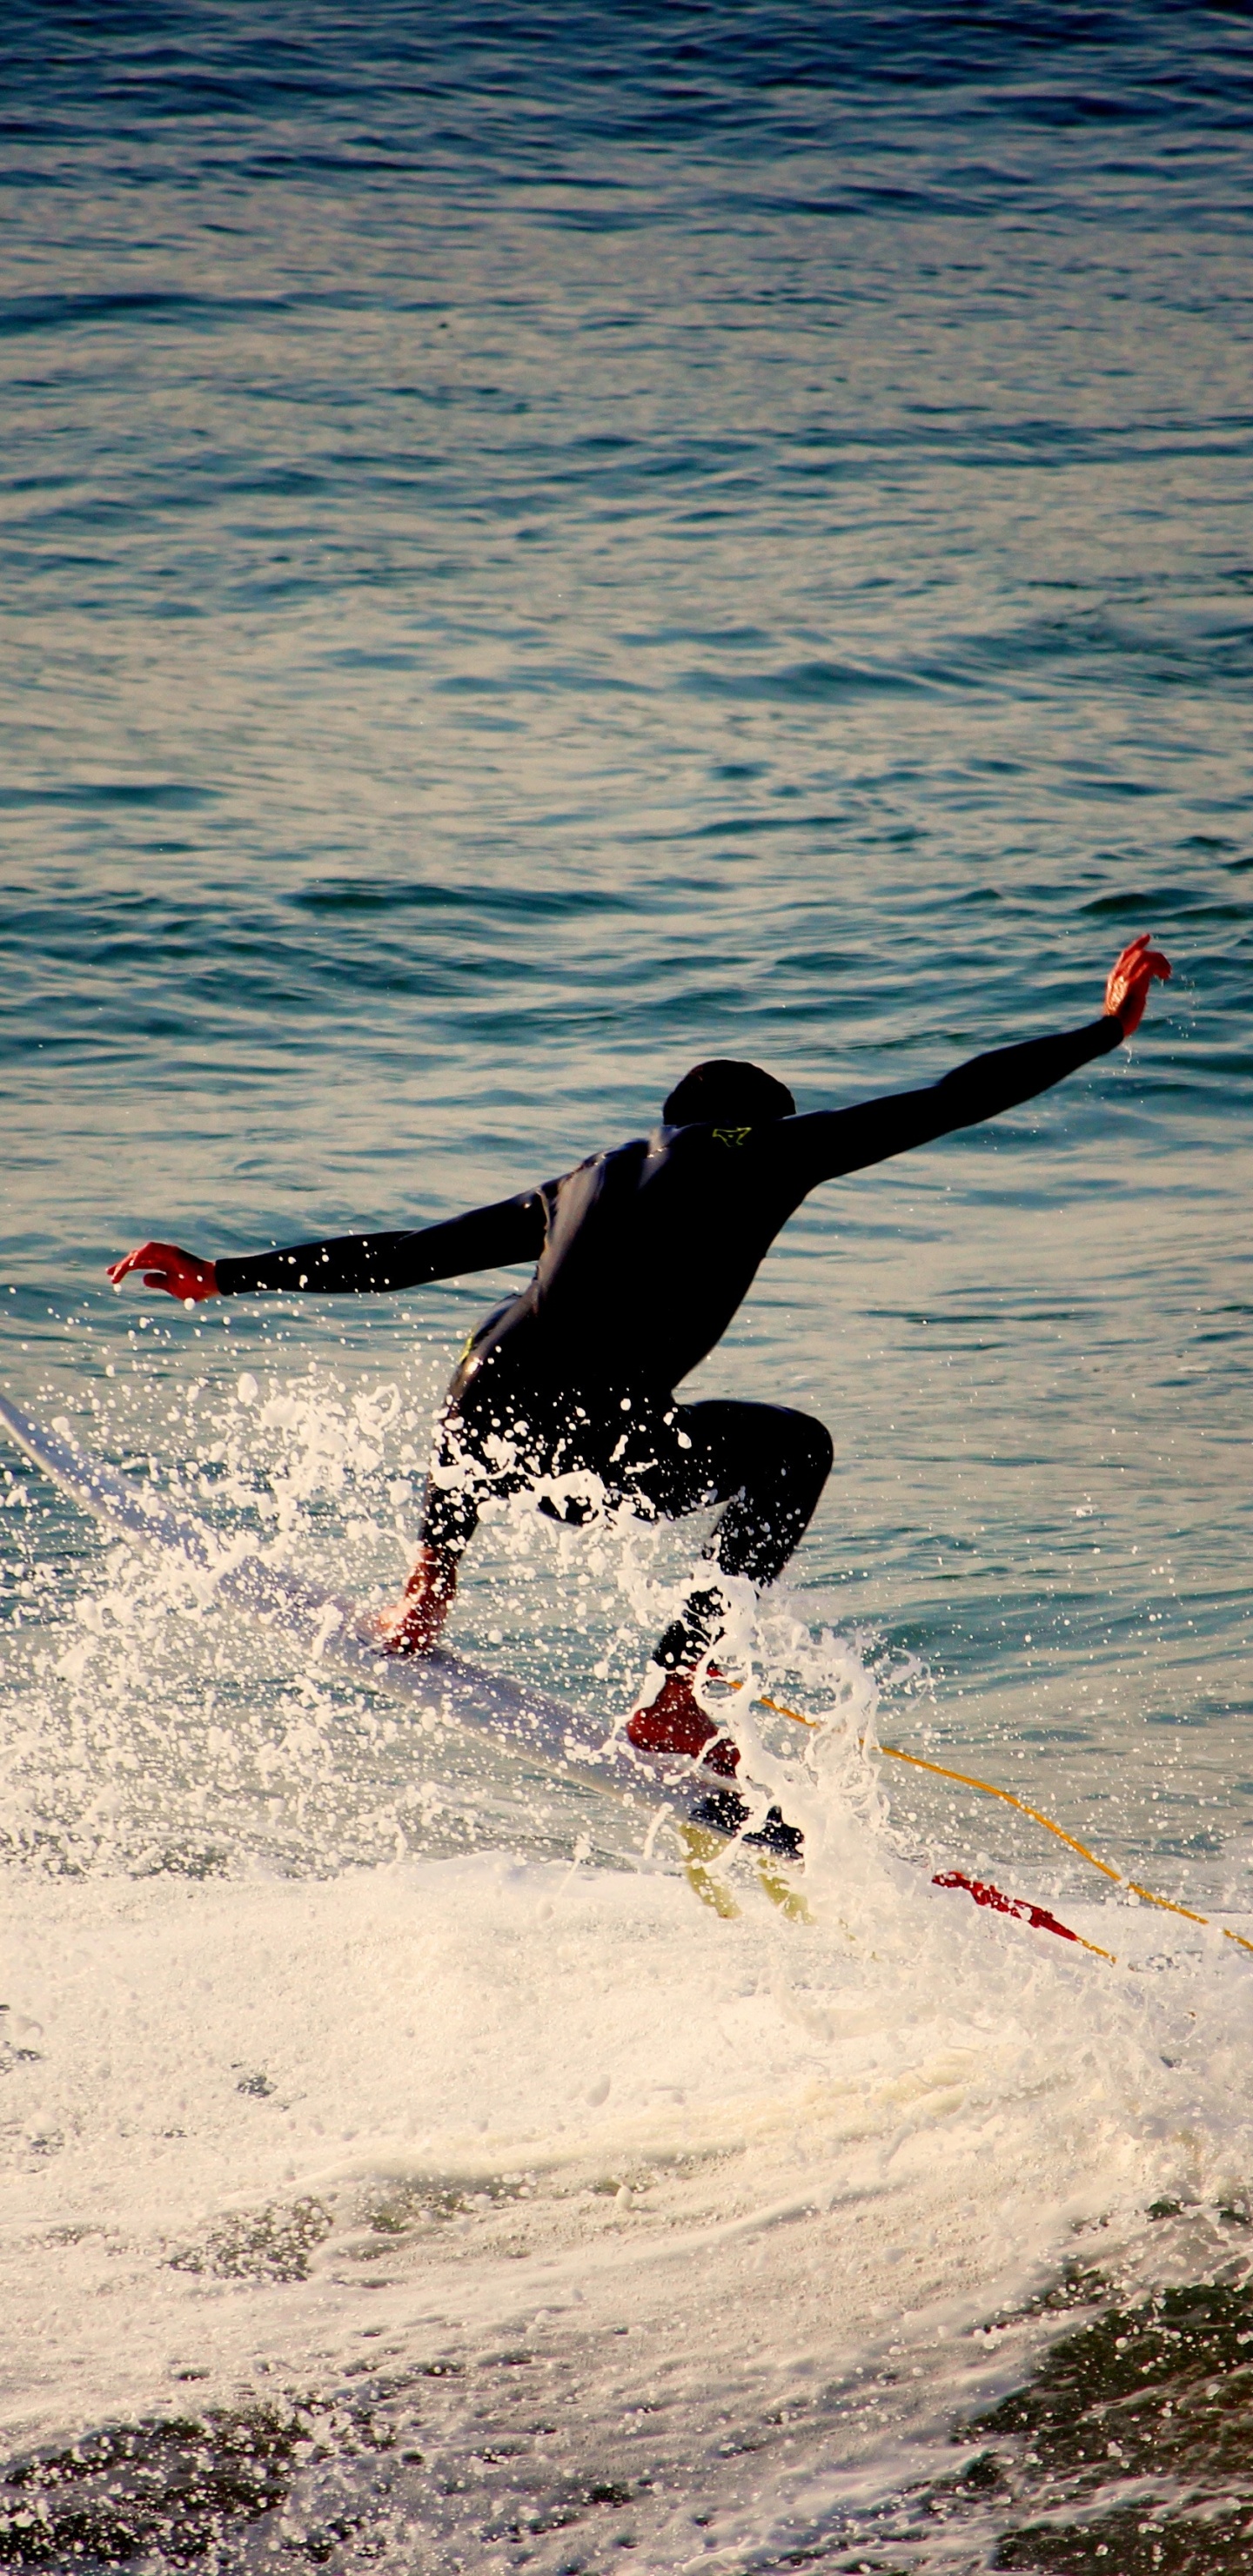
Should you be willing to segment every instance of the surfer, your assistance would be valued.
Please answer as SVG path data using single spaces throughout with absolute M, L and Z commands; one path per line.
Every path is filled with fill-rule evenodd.
M 654 1651 L 655 1685 L 626 1730 L 639 1750 L 692 1756 L 727 1777 L 739 1753 L 702 1707 L 693 1686 L 724 1631 L 731 1605 L 719 1574 L 765 1588 L 776 1580 L 809 1523 L 834 1459 L 823 1424 L 790 1408 L 734 1401 L 681 1402 L 673 1392 L 725 1333 L 775 1235 L 815 1186 L 1003 1113 L 1125 1041 L 1140 1024 L 1152 980 L 1168 980 L 1170 964 L 1143 934 L 1122 951 L 1107 980 L 1103 1015 L 1073 1031 L 1011 1045 L 963 1064 L 930 1087 L 800 1116 L 785 1085 L 753 1064 L 719 1059 L 696 1065 L 669 1095 L 654 1133 L 590 1157 L 556 1180 L 430 1228 L 308 1242 L 255 1257 L 206 1261 L 166 1243 L 149 1241 L 109 1268 L 115 1287 L 131 1272 L 189 1305 L 214 1296 L 280 1292 L 387 1293 L 482 1269 L 534 1263 L 532 1279 L 471 1333 L 448 1392 L 428 1473 L 417 1557 L 401 1602 L 379 1622 L 379 1642 L 392 1654 L 422 1654 L 435 1648 L 454 1598 L 460 1564 L 486 1502 L 530 1490 L 550 1517 L 576 1525 L 606 1506 L 670 1520 L 704 1505 L 724 1506 L 704 1551 L 704 1572 Z

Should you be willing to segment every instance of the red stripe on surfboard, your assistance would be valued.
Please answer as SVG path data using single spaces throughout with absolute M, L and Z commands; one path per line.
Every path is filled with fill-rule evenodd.
M 1043 1929 L 1069 1941 L 1078 1942 L 1079 1936 L 1054 1917 L 1049 1911 L 1026 1900 L 1009 1898 L 993 1884 L 975 1879 L 955 1870 L 934 1875 L 932 1884 L 946 1888 L 963 1888 L 978 1906 L 991 1908 L 1014 1919 L 1027 1922 L 1034 1928 Z

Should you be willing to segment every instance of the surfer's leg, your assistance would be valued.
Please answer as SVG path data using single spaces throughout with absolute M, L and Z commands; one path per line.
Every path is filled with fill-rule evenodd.
M 705 1559 L 730 1576 L 746 1578 L 760 1589 L 776 1580 L 809 1524 L 831 1469 L 834 1453 L 830 1434 L 820 1421 L 789 1408 L 730 1402 L 713 1402 L 678 1409 L 675 1422 L 691 1441 L 691 1482 L 701 1488 L 693 1500 L 726 1502 L 704 1552 Z M 716 1643 L 725 1622 L 727 1603 L 717 1585 L 692 1592 L 679 1618 L 660 1641 L 655 1660 L 667 1671 L 693 1667 Z
M 401 1601 L 379 1620 L 376 1633 L 386 1652 L 429 1653 L 438 1642 L 455 1598 L 460 1562 L 475 1533 L 484 1501 L 516 1495 L 553 1468 L 565 1413 L 556 1411 L 534 1390 L 503 1382 L 486 1369 L 467 1382 L 460 1375 L 453 1381 L 426 1479 L 417 1555 Z
M 376 1634 L 385 1652 L 396 1655 L 430 1653 L 437 1644 L 454 1601 L 461 1555 L 424 1540 L 419 1547 L 400 1602 L 379 1617 Z
M 496 1483 L 474 1436 L 475 1425 L 452 1403 L 445 1412 L 427 1474 L 417 1554 L 400 1601 L 379 1619 L 377 1634 L 385 1651 L 395 1654 L 424 1654 L 435 1648 L 451 1609 L 456 1591 L 460 1562 L 477 1528 L 481 1496 Z
M 696 1443 L 710 1459 L 727 1506 L 704 1552 L 724 1571 L 762 1587 L 774 1583 L 808 1527 L 832 1467 L 835 1448 L 825 1424 L 794 1409 L 753 1404 L 712 1402 L 684 1409 L 688 1428 Z
M 764 1587 L 776 1579 L 809 1524 L 832 1464 L 833 1446 L 825 1425 L 792 1409 L 726 1402 L 676 1408 L 666 1425 L 672 1435 L 645 1490 L 667 1517 L 714 1501 L 727 1504 L 704 1552 L 707 1561 L 725 1573 Z M 737 1749 L 718 1733 L 693 1693 L 692 1676 L 723 1634 L 730 1603 L 717 1582 L 694 1589 L 659 1642 L 652 1660 L 664 1677 L 652 1700 L 633 1714 L 627 1732 L 639 1748 L 697 1754 L 709 1743 L 706 1766 L 730 1774 L 738 1763 Z

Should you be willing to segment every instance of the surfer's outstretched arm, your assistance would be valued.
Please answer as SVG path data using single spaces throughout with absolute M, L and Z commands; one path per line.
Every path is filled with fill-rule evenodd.
M 543 1247 L 547 1213 L 543 1193 L 533 1191 L 425 1229 L 353 1236 L 303 1243 L 258 1256 L 207 1261 L 165 1242 L 149 1241 L 109 1267 L 109 1277 L 117 1287 L 129 1272 L 142 1272 L 145 1286 L 162 1289 L 189 1305 L 217 1295 L 305 1291 L 317 1293 L 382 1293 L 416 1287 L 447 1277 L 538 1260 Z
M 784 1151 L 795 1156 L 805 1191 L 821 1182 L 869 1166 L 960 1129 L 982 1123 L 1044 1092 L 1087 1062 L 1114 1049 L 1138 1028 L 1152 980 L 1168 980 L 1171 966 L 1144 934 L 1122 951 L 1107 979 L 1104 1014 L 1079 1029 L 1002 1048 L 970 1060 L 927 1089 L 891 1095 L 838 1111 L 816 1113 L 781 1122 L 774 1132 Z

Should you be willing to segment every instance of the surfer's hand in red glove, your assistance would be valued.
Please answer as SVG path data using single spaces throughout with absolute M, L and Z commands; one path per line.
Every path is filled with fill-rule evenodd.
M 1121 952 L 1108 976 L 1104 1009 L 1120 1021 L 1125 1039 L 1130 1037 L 1138 1027 L 1144 1012 L 1151 983 L 1155 979 L 1164 982 L 1170 979 L 1171 966 L 1164 954 L 1150 946 L 1150 934 L 1142 934 Z
M 110 1266 L 107 1273 L 116 1288 L 128 1273 L 142 1270 L 145 1287 L 161 1289 L 189 1306 L 218 1294 L 215 1266 L 173 1245 L 150 1240 Z

